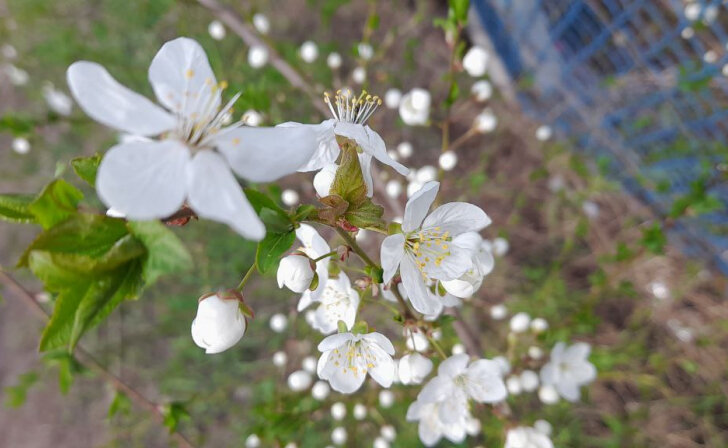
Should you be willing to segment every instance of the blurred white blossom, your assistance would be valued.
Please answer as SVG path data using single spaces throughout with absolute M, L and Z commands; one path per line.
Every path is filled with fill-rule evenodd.
M 399 106 L 399 114 L 404 123 L 411 126 L 417 126 L 426 125 L 429 119 L 430 108 L 431 104 L 431 96 L 429 92 L 421 88 L 414 88 L 402 97 Z
M 485 75 L 488 66 L 489 56 L 486 50 L 478 46 L 474 46 L 467 51 L 462 61 L 463 67 L 468 74 L 473 77 L 480 77 Z

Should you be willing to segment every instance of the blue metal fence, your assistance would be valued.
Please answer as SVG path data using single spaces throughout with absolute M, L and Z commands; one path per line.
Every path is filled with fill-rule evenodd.
M 728 274 L 728 94 L 728 6 L 717 0 L 472 0 L 473 6 L 512 80 L 516 83 L 519 101 L 526 112 L 552 127 L 560 137 L 573 139 L 585 154 L 609 163 L 610 172 L 631 192 L 663 216 L 669 216 L 677 204 L 689 197 L 693 206 L 689 213 L 671 222 L 671 236 L 687 253 L 714 261 L 723 272 Z

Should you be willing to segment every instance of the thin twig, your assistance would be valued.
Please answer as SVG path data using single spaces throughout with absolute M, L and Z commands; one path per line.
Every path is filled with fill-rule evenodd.
M 82 365 L 96 373 L 106 381 L 111 384 L 114 389 L 125 394 L 129 398 L 140 407 L 152 413 L 159 423 L 164 423 L 163 407 L 147 398 L 127 383 L 109 371 L 98 362 L 89 352 L 85 350 L 79 345 L 75 350 L 73 356 Z M 26 289 L 12 276 L 8 273 L 0 269 L 0 281 L 7 287 L 16 293 L 15 296 L 21 299 L 40 319 L 47 321 L 49 316 L 45 309 L 42 307 L 33 294 Z M 169 433 L 178 442 L 181 447 L 188 448 L 194 448 L 194 445 L 183 435 L 176 431 Z

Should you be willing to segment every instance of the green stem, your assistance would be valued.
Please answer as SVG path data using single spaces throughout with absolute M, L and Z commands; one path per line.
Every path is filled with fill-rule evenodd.
M 257 264 L 253 263 L 248 270 L 239 284 L 236 289 L 241 292 L 255 269 L 256 265 Z
M 334 250 L 321 256 L 317 258 L 313 259 L 314 264 L 315 263 L 329 257 L 333 256 L 337 254 L 337 252 L 338 251 Z
M 378 266 L 363 250 L 349 233 L 343 229 L 337 227 L 336 229 L 338 234 L 340 235 L 358 256 L 369 266 L 378 268 Z
M 438 353 L 442 358 L 444 360 L 448 358 L 444 351 L 437 341 L 432 337 L 428 335 L 427 334 L 427 338 Z

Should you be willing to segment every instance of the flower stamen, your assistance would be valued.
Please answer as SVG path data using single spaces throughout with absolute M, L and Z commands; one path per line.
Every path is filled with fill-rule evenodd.
M 338 121 L 364 125 L 382 103 L 381 98 L 375 95 L 373 96 L 369 94 L 364 90 L 357 96 L 349 89 L 337 90 L 332 101 L 331 96 L 328 92 L 324 92 L 324 101 L 329 108 L 334 119 Z

